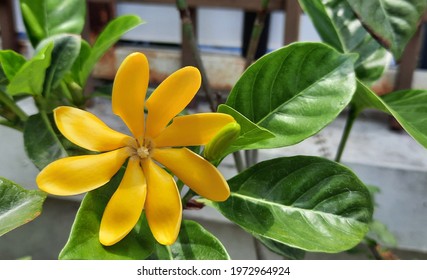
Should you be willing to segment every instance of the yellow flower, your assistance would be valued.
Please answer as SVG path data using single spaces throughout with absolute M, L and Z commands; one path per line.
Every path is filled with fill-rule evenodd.
M 103 152 L 95 155 L 76 156 L 60 159 L 50 164 L 41 171 L 37 178 L 38 188 L 55 195 L 74 195 L 90 191 L 106 184 L 129 158 L 122 181 L 106 206 L 101 222 L 99 236 L 100 242 L 107 246 L 115 244 L 127 235 L 135 226 L 144 208 L 150 229 L 158 242 L 167 245 L 174 243 L 179 232 L 182 216 L 182 206 L 176 183 L 172 176 L 160 166 L 165 166 L 199 195 L 215 201 L 225 201 L 230 193 L 227 182 L 215 167 L 203 158 L 184 147 L 205 145 L 226 125 L 235 121 L 230 115 L 215 113 L 204 113 L 174 117 L 184 109 L 198 91 L 201 83 L 200 71 L 193 67 L 185 67 L 175 72 L 160 84 L 145 103 L 145 99 L 149 78 L 149 67 L 145 54 L 133 53 L 126 58 L 120 67 L 114 81 L 112 101 L 113 112 L 123 120 L 134 137 L 113 130 L 91 113 L 76 108 L 63 106 L 54 110 L 55 121 L 60 132 L 72 142 L 90 151 Z M 148 112 L 145 120 L 144 106 Z

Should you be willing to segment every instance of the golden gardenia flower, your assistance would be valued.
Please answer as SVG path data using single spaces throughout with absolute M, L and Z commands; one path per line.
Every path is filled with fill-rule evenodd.
M 179 232 L 182 216 L 182 207 L 179 193 L 175 181 L 171 175 L 160 166 L 165 166 L 199 195 L 215 201 L 225 201 L 230 193 L 227 182 L 215 167 L 203 158 L 184 146 L 192 146 L 205 145 L 226 125 L 235 121 L 230 115 L 215 113 L 204 113 L 174 117 L 184 109 L 198 91 L 201 83 L 200 71 L 193 67 L 185 67 L 175 72 L 162 82 L 145 103 L 149 77 L 149 66 L 145 55 L 135 52 L 126 58 L 120 67 L 114 80 L 112 102 L 113 112 L 123 120 L 134 137 L 113 130 L 93 114 L 76 108 L 63 106 L 54 110 L 55 121 L 60 132 L 73 143 L 90 151 L 103 152 L 95 155 L 74 156 L 60 159 L 50 164 L 41 171 L 36 180 L 40 189 L 55 195 L 74 195 L 90 191 L 106 184 L 129 158 L 122 181 L 106 206 L 101 222 L 99 236 L 100 242 L 107 246 L 115 244 L 127 235 L 135 226 L 144 208 L 150 229 L 158 242 L 165 245 L 174 243 Z M 144 104 L 148 112 L 145 120 Z

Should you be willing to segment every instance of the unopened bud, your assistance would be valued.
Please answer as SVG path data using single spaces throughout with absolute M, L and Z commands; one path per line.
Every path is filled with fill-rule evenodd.
M 240 134 L 240 126 L 237 122 L 233 122 L 226 125 L 217 133 L 205 147 L 204 152 L 204 157 L 209 161 L 213 162 L 219 159 L 224 156 L 224 153 L 229 146 L 237 139 Z

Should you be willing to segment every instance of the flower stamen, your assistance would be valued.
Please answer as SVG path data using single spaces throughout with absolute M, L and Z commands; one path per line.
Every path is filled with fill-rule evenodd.
M 142 146 L 137 149 L 137 155 L 142 159 L 148 158 L 150 153 L 150 151 L 147 147 L 143 146 Z

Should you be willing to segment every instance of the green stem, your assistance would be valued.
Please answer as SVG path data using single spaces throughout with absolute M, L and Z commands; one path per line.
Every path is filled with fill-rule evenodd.
M 5 126 L 10 128 L 15 129 L 19 131 L 23 132 L 23 127 L 18 126 L 15 124 L 9 121 L 3 120 L 4 121 L 0 121 L 0 125 L 3 126 Z
M 74 103 L 74 99 L 72 95 L 65 82 L 63 81 L 61 81 L 60 84 L 60 88 L 61 92 L 65 98 L 67 98 L 73 105 Z
M 169 260 L 173 260 L 173 255 L 171 249 L 169 245 L 165 245 L 166 248 L 168 253 L 169 259 Z
M 191 50 L 196 66 L 199 70 L 201 74 L 202 80 L 202 87 L 204 91 L 212 112 L 215 112 L 218 105 L 214 94 L 209 86 L 209 82 L 201 57 L 194 32 L 194 27 L 191 19 L 190 14 L 186 0 L 176 0 L 176 5 L 180 13 L 181 21 L 182 25 L 183 39 L 184 42 L 187 42 Z
M 1 102 L 6 106 L 19 118 L 21 122 L 26 122 L 28 118 L 28 116 L 14 101 L 14 100 L 9 97 L 9 95 L 1 90 L 0 91 L 0 102 Z
M 190 189 L 189 189 L 187 193 L 184 196 L 181 201 L 184 208 L 185 208 L 187 204 L 196 194 L 195 192 Z
M 346 124 L 340 142 L 335 159 L 336 162 L 340 162 L 343 153 L 350 133 L 355 120 L 360 112 L 360 111 L 356 109 L 356 106 L 352 105 L 350 105 L 349 112 L 347 118 Z

